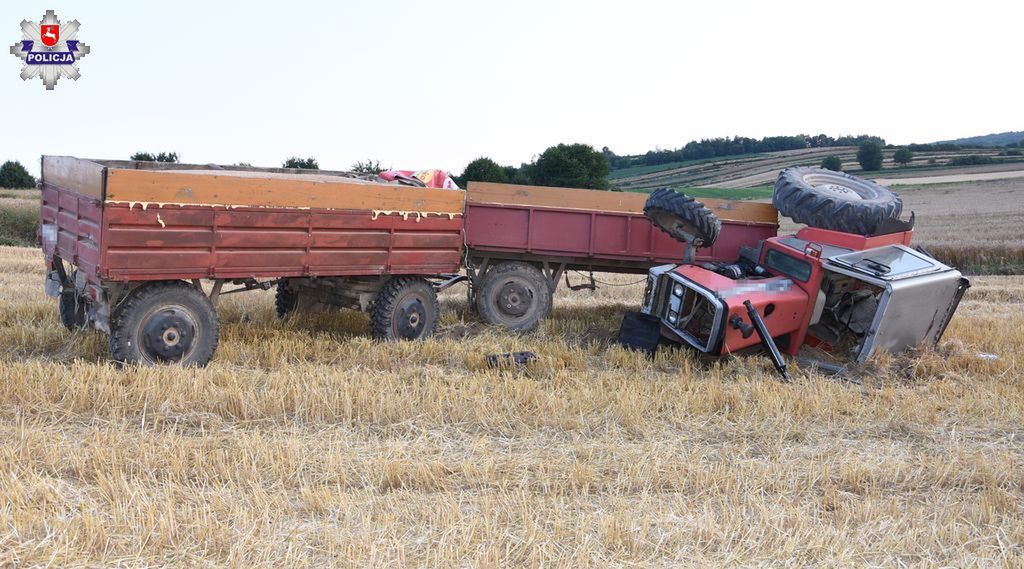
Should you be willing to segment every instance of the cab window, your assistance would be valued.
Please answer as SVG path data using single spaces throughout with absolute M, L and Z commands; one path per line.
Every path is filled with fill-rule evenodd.
M 802 282 L 807 282 L 811 275 L 812 267 L 810 262 L 787 255 L 775 249 L 769 249 L 766 255 L 765 264 L 768 268 L 776 270 Z

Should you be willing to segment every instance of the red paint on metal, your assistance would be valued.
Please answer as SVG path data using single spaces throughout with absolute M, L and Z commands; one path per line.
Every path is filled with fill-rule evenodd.
M 750 300 L 761 315 L 772 337 L 778 337 L 797 332 L 806 324 L 808 294 L 800 287 L 791 285 L 784 290 L 754 290 L 732 294 L 722 294 L 730 289 L 755 288 L 793 279 L 781 276 L 753 280 L 743 279 L 735 280 L 694 265 L 681 265 L 674 272 L 717 294 L 725 305 L 726 313 L 724 318 L 725 330 L 723 341 L 718 353 L 724 355 L 761 343 L 756 333 L 744 337 L 742 330 L 733 326 L 730 321 L 734 315 L 747 325 L 752 324 L 744 304 L 744 300 Z M 766 306 L 773 305 L 770 314 L 766 314 Z
M 898 244 L 909 246 L 911 241 L 912 230 L 876 236 L 863 236 L 854 234 L 816 228 L 804 227 L 797 232 L 796 237 L 805 241 L 835 246 L 855 250 L 862 250 L 889 245 Z
M 100 247 L 101 239 L 102 209 L 99 202 L 93 198 L 81 194 L 44 185 L 41 190 L 40 232 L 43 237 L 43 250 L 48 264 L 57 256 L 78 267 L 90 284 L 100 285 L 97 271 L 101 260 Z
M 676 263 L 684 258 L 684 245 L 656 228 L 641 213 L 606 212 L 512 205 L 466 203 L 465 237 L 467 246 L 477 250 L 509 253 L 521 252 L 572 258 L 600 267 L 602 261 L 637 261 L 651 264 Z M 777 224 L 724 221 L 720 236 L 714 246 L 697 250 L 697 262 L 720 260 L 735 261 L 741 245 L 751 246 L 777 234 Z M 617 266 L 609 264 L 608 271 L 614 271 Z
M 44 186 L 41 219 L 57 227 L 55 244 L 46 249 L 48 259 L 56 255 L 86 271 L 92 282 L 206 278 L 275 278 L 285 276 L 333 276 L 395 274 L 437 274 L 459 271 L 462 245 L 462 218 L 429 216 L 376 215 L 368 210 L 307 210 L 178 205 L 107 203 L 102 206 L 98 201 L 67 190 Z

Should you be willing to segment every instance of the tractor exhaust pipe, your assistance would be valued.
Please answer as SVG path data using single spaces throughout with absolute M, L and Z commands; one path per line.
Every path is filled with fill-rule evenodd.
M 789 380 L 786 364 L 773 339 L 770 335 L 765 324 L 757 310 L 753 305 L 750 300 L 745 300 L 744 303 L 751 321 L 752 322 L 764 348 L 768 353 L 776 369 L 785 381 Z

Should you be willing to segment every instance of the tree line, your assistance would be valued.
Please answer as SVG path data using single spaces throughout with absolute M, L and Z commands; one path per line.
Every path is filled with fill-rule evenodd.
M 846 135 L 833 138 L 825 134 L 811 135 L 800 134 L 792 136 L 771 136 L 758 139 L 743 137 L 708 138 L 689 142 L 680 148 L 672 150 L 657 149 L 634 155 L 617 155 L 606 146 L 599 151 L 587 143 L 557 144 L 546 149 L 530 162 L 517 166 L 500 164 L 488 157 L 482 156 L 470 162 L 460 175 L 453 176 L 463 188 L 471 181 L 597 189 L 609 189 L 607 177 L 611 171 L 636 166 L 653 166 L 676 162 L 758 153 L 814 148 L 857 146 L 857 160 L 864 172 L 882 169 L 885 140 L 873 135 Z M 968 148 L 993 148 L 984 146 L 941 143 L 937 144 L 910 144 L 896 149 L 893 157 L 896 164 L 907 165 L 913 161 L 916 152 L 933 152 L 956 151 Z M 0 187 L 10 188 L 33 187 L 36 181 L 20 163 L 9 161 L 0 166 Z M 176 152 L 137 152 L 131 155 L 130 160 L 178 163 L 181 156 Z M 282 161 L 282 168 L 319 169 L 317 158 L 292 156 Z M 363 174 L 378 174 L 391 168 L 382 166 L 380 161 L 370 160 L 355 162 L 349 170 Z M 954 166 L 991 163 L 993 158 L 982 155 L 953 157 L 948 164 Z M 835 155 L 824 157 L 820 167 L 838 171 L 842 169 L 841 159 Z M 1004 156 L 1019 156 L 1024 145 L 1023 140 L 1005 145 Z M 239 163 L 235 166 L 251 167 L 249 163 Z
M 706 138 L 699 141 L 691 141 L 679 148 L 671 150 L 663 149 L 654 149 L 643 154 L 629 155 L 617 155 L 607 147 L 602 148 L 602 152 L 608 160 L 612 171 L 637 166 L 651 166 L 683 161 L 708 159 L 735 155 L 815 148 L 847 146 L 856 146 L 868 140 L 877 141 L 884 146 L 886 142 L 880 137 L 869 135 L 843 135 L 835 138 L 824 134 L 812 135 L 800 134 L 791 136 L 772 136 L 756 139 L 742 136 L 718 138 Z

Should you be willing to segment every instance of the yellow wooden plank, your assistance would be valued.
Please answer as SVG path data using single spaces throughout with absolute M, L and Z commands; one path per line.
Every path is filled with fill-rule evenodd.
M 474 203 L 499 204 L 630 213 L 641 213 L 648 195 L 639 193 L 503 184 L 484 182 L 469 182 L 466 201 Z M 777 210 L 770 204 L 745 201 L 698 198 L 704 204 L 723 220 L 762 223 L 778 223 Z
M 111 169 L 108 173 L 106 200 L 110 201 L 163 204 L 192 204 L 265 207 L 343 209 L 458 214 L 464 212 L 464 191 L 380 184 L 331 176 L 312 174 L 288 174 L 207 170 L 133 170 Z

